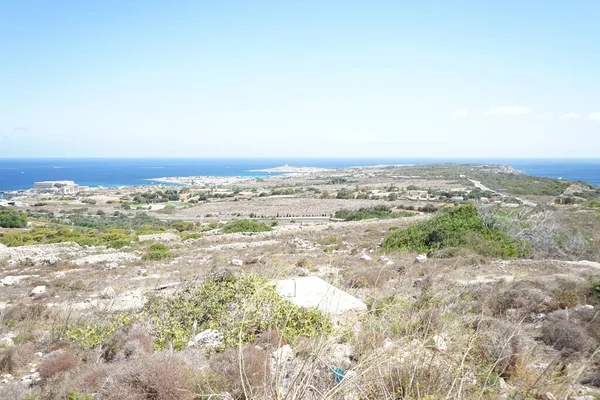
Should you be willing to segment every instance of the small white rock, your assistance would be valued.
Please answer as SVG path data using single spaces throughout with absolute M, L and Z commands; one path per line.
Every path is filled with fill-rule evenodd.
M 371 261 L 372 259 L 372 257 L 365 253 L 362 253 L 360 257 L 361 260 L 367 261 Z
M 243 264 L 243 261 L 239 259 L 232 259 L 230 262 L 231 265 L 240 266 L 244 265 Z
M 30 296 L 35 296 L 46 292 L 46 287 L 45 285 L 41 285 L 36 287 L 31 291 Z
M 415 262 L 421 263 L 426 261 L 427 259 L 427 255 L 425 254 L 420 254 L 416 257 Z
M 66 273 L 63 271 L 59 271 L 61 272 L 56 273 L 54 278 L 57 279 L 64 279 L 66 277 Z
M 110 270 L 117 269 L 119 266 L 117 262 L 110 262 L 106 264 L 106 268 Z
M 103 289 L 100 294 L 100 297 L 104 299 L 111 299 L 115 297 L 116 297 L 116 293 L 114 289 L 110 286 Z
M 435 347 L 438 351 L 446 351 L 447 349 L 447 345 L 443 337 L 439 335 L 435 335 L 434 337 L 433 335 L 433 343 Z
M 215 347 L 220 346 L 222 342 L 223 334 L 216 330 L 207 329 L 199 333 L 195 336 L 193 340 L 188 343 L 188 346 L 192 346 L 196 345 L 202 347 Z

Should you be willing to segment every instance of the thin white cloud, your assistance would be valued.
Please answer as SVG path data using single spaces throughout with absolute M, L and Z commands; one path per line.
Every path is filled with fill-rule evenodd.
M 468 114 L 468 110 L 465 108 L 461 108 L 456 110 L 455 110 L 452 115 L 452 116 L 457 117 L 466 117 Z
M 492 108 L 485 113 L 485 115 L 500 116 L 521 116 L 535 113 L 532 108 L 520 106 L 500 106 Z
M 587 117 L 591 120 L 598 121 L 600 122 L 600 112 L 593 112 L 588 114 L 587 113 Z
M 558 118 L 561 119 L 572 119 L 581 118 L 582 116 L 582 114 L 570 112 L 559 116 Z

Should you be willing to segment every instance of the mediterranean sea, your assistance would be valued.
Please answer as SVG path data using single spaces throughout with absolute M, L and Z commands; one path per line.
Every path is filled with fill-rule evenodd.
M 333 168 L 387 164 L 427 164 L 445 162 L 506 164 L 532 175 L 570 180 L 582 180 L 600 186 L 600 159 L 487 159 L 449 158 L 445 159 L 409 158 L 218 158 L 180 158 L 176 159 L 158 158 L 90 158 L 86 159 L 66 158 L 38 158 L 32 159 L 22 158 L 0 159 L 0 191 L 30 189 L 35 181 L 54 180 L 71 180 L 80 185 L 112 187 L 157 184 L 151 178 L 183 176 L 231 176 L 266 177 L 274 174 L 250 172 L 252 170 L 277 167 L 286 164 L 294 166 Z

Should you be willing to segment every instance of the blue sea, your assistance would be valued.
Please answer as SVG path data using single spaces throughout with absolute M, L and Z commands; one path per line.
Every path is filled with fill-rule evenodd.
M 81 185 L 111 187 L 155 184 L 151 178 L 182 176 L 232 176 L 265 177 L 273 174 L 252 172 L 250 170 L 269 168 L 285 165 L 332 168 L 386 164 L 424 164 L 444 162 L 462 162 L 507 164 L 524 171 L 531 175 L 574 180 L 582 180 L 600 186 L 600 159 L 462 159 L 360 158 L 293 158 L 289 159 L 277 158 L 239 158 L 161 159 L 157 158 L 107 159 L 94 158 L 90 159 L 31 159 L 21 158 L 19 159 L 0 159 L 0 191 L 27 189 L 32 187 L 34 181 L 53 180 L 71 180 Z

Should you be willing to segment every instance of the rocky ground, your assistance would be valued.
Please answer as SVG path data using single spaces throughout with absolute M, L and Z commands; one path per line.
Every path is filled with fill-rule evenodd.
M 559 253 L 550 251 L 521 259 L 485 257 L 467 249 L 453 249 L 425 255 L 418 252 L 385 252 L 381 246 L 389 232 L 433 217 L 423 212 L 407 218 L 357 221 L 304 220 L 300 217 L 333 213 L 339 210 L 385 205 L 426 204 L 413 200 L 322 199 L 298 195 L 290 197 L 273 196 L 248 200 L 221 199 L 179 208 L 173 214 L 149 213 L 165 220 L 195 221 L 215 213 L 214 221 L 250 214 L 294 214 L 296 222 L 282 220 L 271 232 L 223 234 L 221 225 L 196 227 L 198 235 L 187 237 L 174 229 L 138 234 L 130 245 L 116 249 L 67 243 L 7 247 L 0 244 L 0 399 L 202 399 L 285 399 L 557 399 L 588 400 L 600 398 L 600 360 L 597 351 L 600 341 L 600 263 L 596 211 L 580 208 L 560 208 L 549 224 L 539 226 L 552 232 L 561 224 L 579 228 L 593 241 L 586 252 Z M 172 342 L 160 347 L 161 333 L 155 327 L 164 321 L 140 319 L 157 298 L 172 302 L 174 314 L 181 305 L 178 300 L 192 285 L 226 281 L 228 275 L 264 278 L 288 302 L 321 310 L 331 323 L 331 330 L 291 337 L 282 331 L 260 329 L 252 339 L 227 349 L 227 327 L 194 322 L 181 349 Z M 90 216 L 101 210 L 108 214 L 120 208 L 109 201 L 124 196 L 115 192 L 94 204 L 86 204 Z M 57 215 L 84 205 L 80 199 L 31 209 L 47 208 Z M 227 308 L 234 325 L 237 317 L 246 318 L 244 307 Z M 168 258 L 154 260 L 148 257 L 154 247 L 171 253 Z M 117 317 L 121 323 L 112 331 L 100 330 Z M 360 170 L 356 182 L 368 181 L 370 170 Z M 380 173 L 370 184 L 390 185 Z M 208 296 L 193 301 L 218 308 Z M 331 177 L 311 176 L 308 185 Z M 444 188 L 464 185 L 445 179 Z M 513 214 L 527 214 L 531 208 L 520 207 Z M 255 299 L 243 304 L 251 311 Z M 34 225 L 50 225 L 40 219 Z

